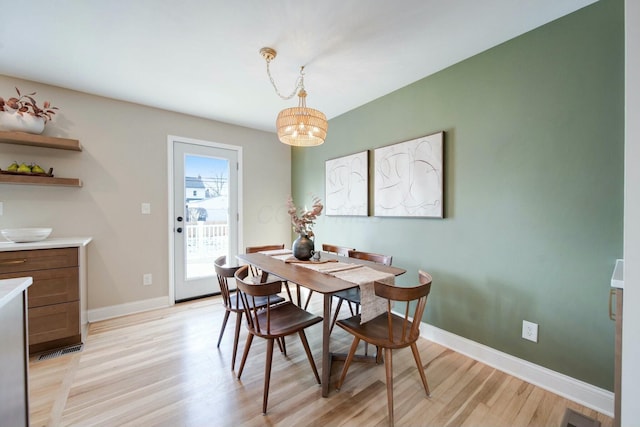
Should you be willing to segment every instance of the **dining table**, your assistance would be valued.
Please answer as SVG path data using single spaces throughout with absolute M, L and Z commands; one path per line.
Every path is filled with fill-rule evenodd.
M 369 267 L 369 269 L 360 269 L 364 272 L 371 269 L 388 275 L 393 278 L 407 271 L 398 267 L 379 264 L 373 262 L 322 252 L 319 261 L 304 261 L 296 260 L 292 256 L 286 257 L 286 251 L 277 256 L 273 253 L 253 253 L 237 255 L 238 261 L 252 265 L 261 270 L 264 278 L 270 274 L 322 295 L 323 299 L 322 354 L 322 372 L 321 376 L 322 396 L 326 398 L 329 394 L 329 383 L 330 379 L 332 354 L 330 350 L 331 314 L 332 297 L 334 293 L 357 287 L 359 284 L 334 275 L 311 267 L 325 263 L 351 264 L 353 268 L 349 273 L 353 277 L 357 275 L 359 267 Z M 344 270 L 351 269 L 347 265 Z

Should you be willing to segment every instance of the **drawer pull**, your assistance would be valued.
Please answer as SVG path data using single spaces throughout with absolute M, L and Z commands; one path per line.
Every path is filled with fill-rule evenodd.
M 4 261 L 0 262 L 0 265 L 9 265 L 22 264 L 28 261 L 26 260 L 28 259 L 20 259 L 16 260 Z

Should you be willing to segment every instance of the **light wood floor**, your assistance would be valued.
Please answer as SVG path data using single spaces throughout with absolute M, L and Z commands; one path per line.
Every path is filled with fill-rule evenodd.
M 30 360 L 31 426 L 372 426 L 387 426 L 387 415 L 384 365 L 354 363 L 341 390 L 337 392 L 332 384 L 329 398 L 322 398 L 299 340 L 295 335 L 287 340 L 287 358 L 275 349 L 268 412 L 266 416 L 261 415 L 265 342 L 255 339 L 241 382 L 230 369 L 233 334 L 232 314 L 220 348 L 216 344 L 223 313 L 220 297 L 213 297 L 172 307 L 91 324 L 83 351 L 44 361 Z M 604 427 L 613 425 L 610 418 L 421 338 L 418 344 L 431 390 L 431 399 L 425 396 L 410 349 L 394 351 L 394 387 L 396 426 L 559 426 L 567 407 L 599 420 Z M 321 325 L 314 325 L 307 333 L 318 369 L 321 364 Z M 332 333 L 332 350 L 346 352 L 352 339 L 337 326 Z M 342 362 L 335 362 L 330 380 L 335 383 L 342 367 Z M 321 298 L 315 295 L 310 310 L 321 314 Z M 237 368 L 246 336 L 243 324 Z

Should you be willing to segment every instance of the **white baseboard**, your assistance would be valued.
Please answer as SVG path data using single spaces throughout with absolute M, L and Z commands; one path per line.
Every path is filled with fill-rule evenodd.
M 614 408 L 614 394 L 608 391 L 541 366 L 499 351 L 492 348 L 422 322 L 421 327 L 421 337 L 449 348 L 464 355 L 554 393 L 597 411 L 613 418 Z
M 160 308 L 165 308 L 171 305 L 171 302 L 167 296 L 155 298 L 117 305 L 88 310 L 87 318 L 89 322 L 94 322 L 131 314 L 147 311 Z

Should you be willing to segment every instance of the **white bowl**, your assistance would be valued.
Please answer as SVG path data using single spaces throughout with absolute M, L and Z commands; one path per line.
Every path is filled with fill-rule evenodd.
M 45 240 L 52 232 L 52 228 L 18 228 L 14 229 L 4 229 L 0 230 L 3 237 L 12 242 L 16 243 L 33 242 Z

